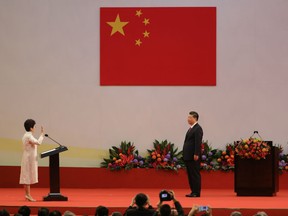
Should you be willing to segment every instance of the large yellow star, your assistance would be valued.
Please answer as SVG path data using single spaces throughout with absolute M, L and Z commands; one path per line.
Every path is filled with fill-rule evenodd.
M 123 35 L 125 35 L 123 28 L 125 26 L 130 22 L 121 22 L 119 14 L 117 14 L 117 16 L 114 22 L 108 22 L 106 23 L 112 27 L 111 35 L 109 36 L 111 36 L 117 32 L 118 32 Z

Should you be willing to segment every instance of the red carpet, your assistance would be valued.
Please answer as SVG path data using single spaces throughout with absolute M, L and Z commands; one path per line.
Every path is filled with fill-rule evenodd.
M 24 192 L 21 185 L 18 184 L 20 167 L 10 167 L 0 166 L 0 173 L 9 173 L 9 175 L 2 175 L 0 183 L 0 208 L 6 208 L 12 214 L 16 213 L 20 205 L 26 205 L 32 208 L 32 214 L 36 215 L 39 207 L 49 207 L 50 210 L 59 210 L 63 213 L 67 210 L 72 211 L 79 215 L 94 215 L 95 209 L 98 205 L 103 205 L 109 207 L 111 214 L 114 210 L 123 212 L 130 204 L 132 199 L 137 193 L 142 192 L 149 195 L 153 206 L 156 207 L 159 200 L 158 195 L 161 189 L 171 189 L 175 191 L 176 196 L 183 206 L 187 214 L 194 204 L 205 205 L 210 205 L 213 210 L 213 215 L 225 215 L 229 216 L 232 211 L 237 210 L 241 211 L 245 215 L 253 215 L 258 211 L 263 210 L 269 214 L 277 216 L 288 215 L 288 174 L 285 173 L 279 176 L 279 191 L 275 197 L 237 197 L 234 191 L 234 173 L 213 172 L 202 172 L 202 193 L 200 198 L 186 198 L 185 194 L 189 193 L 186 173 L 182 170 L 177 173 L 175 172 L 151 169 L 135 169 L 128 171 L 112 172 L 106 169 L 100 168 L 61 168 L 61 194 L 68 197 L 68 202 L 43 202 L 41 198 L 49 193 L 49 176 L 47 167 L 39 167 L 39 183 L 32 186 L 32 196 L 39 201 L 35 202 L 24 201 Z

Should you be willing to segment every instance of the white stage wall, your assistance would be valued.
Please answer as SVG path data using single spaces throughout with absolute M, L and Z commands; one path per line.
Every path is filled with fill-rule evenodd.
M 118 145 L 124 140 L 134 142 L 137 148 L 144 155 L 155 139 L 161 140 L 168 139 L 181 149 L 185 133 L 188 127 L 186 119 L 189 111 L 196 110 L 200 115 L 199 122 L 204 130 L 204 137 L 214 148 L 224 148 L 226 144 L 251 135 L 257 129 L 263 138 L 284 146 L 287 154 L 288 103 L 286 96 L 288 89 L 288 24 L 288 0 L 213 0 L 141 1 L 129 0 L 123 1 L 105 0 L 101 1 L 91 0 L 66 0 L 56 1 L 42 0 L 0 0 L 0 94 L 1 98 L 0 113 L 0 165 L 19 165 L 21 157 L 21 138 L 24 132 L 23 123 L 27 118 L 34 118 L 37 123 L 39 135 L 40 124 L 45 127 L 45 132 L 58 141 L 69 147 L 69 151 L 62 154 L 61 162 L 63 166 L 98 167 L 103 157 L 108 157 L 108 149 L 113 145 Z M 183 87 L 173 86 L 165 87 L 161 86 L 145 87 L 133 86 L 121 87 L 99 86 L 99 10 L 101 6 L 125 7 L 164 6 L 217 6 L 217 86 L 210 87 L 188 86 Z M 58 146 L 46 138 L 44 144 L 39 148 L 39 152 Z M 40 165 L 47 166 L 48 159 L 39 159 Z

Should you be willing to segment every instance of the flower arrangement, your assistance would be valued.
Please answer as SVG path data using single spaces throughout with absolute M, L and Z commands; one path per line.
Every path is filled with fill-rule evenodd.
M 201 147 L 201 159 L 200 166 L 202 170 L 213 170 L 214 168 L 214 167 L 215 157 L 214 159 L 215 152 L 216 151 L 212 150 L 211 146 L 208 145 L 208 141 L 204 141 L 206 142 L 202 142 Z
M 124 169 L 126 170 L 134 168 L 152 168 L 172 170 L 177 170 L 185 167 L 182 157 L 182 151 L 178 151 L 178 148 L 175 148 L 173 143 L 171 143 L 166 140 L 160 142 L 156 139 L 153 143 L 153 149 L 147 149 L 149 155 L 145 157 L 140 156 L 134 145 L 130 142 L 121 142 L 120 147 L 113 146 L 109 151 L 109 158 L 105 159 L 101 164 L 101 167 L 105 167 L 111 170 L 119 170 Z M 271 147 L 260 139 L 252 138 L 235 142 L 232 144 L 227 144 L 224 150 L 218 149 L 213 149 L 208 143 L 208 141 L 203 141 L 201 145 L 201 169 L 207 171 L 214 170 L 227 171 L 234 170 L 234 157 L 236 153 L 242 158 L 251 158 L 257 160 L 264 159 L 271 152 Z M 288 170 L 288 155 L 283 153 L 283 147 L 278 145 L 279 150 L 279 164 L 278 169 L 280 173 Z
M 233 170 L 234 168 L 234 156 L 235 148 L 234 146 L 230 144 L 226 145 L 226 150 L 213 149 L 209 146 L 207 141 L 201 144 L 202 153 L 201 164 L 201 169 L 206 170 L 219 170 L 226 171 Z
M 259 160 L 261 159 L 265 159 L 268 154 L 270 154 L 271 147 L 265 142 L 260 139 L 250 137 L 249 139 L 242 140 L 235 143 L 235 152 L 242 158 Z
M 221 152 L 221 169 L 224 171 L 234 170 L 235 166 L 234 161 L 235 149 L 235 145 L 229 144 L 226 145 L 226 150 Z
M 283 152 L 283 147 L 280 145 L 278 146 L 279 150 L 279 172 L 282 173 L 284 171 L 288 171 L 288 155 L 285 155 Z
M 113 148 L 109 149 L 109 158 L 103 160 L 105 161 L 101 163 L 101 167 L 104 167 L 109 168 L 112 170 L 118 170 L 123 169 L 127 170 L 132 168 L 135 167 L 140 167 L 144 165 L 144 159 L 138 154 L 138 150 L 135 150 L 135 145 L 130 142 L 122 141 L 119 148 L 115 146 L 111 146 Z
M 169 142 L 166 140 L 160 142 L 156 139 L 153 143 L 154 148 L 150 150 L 148 148 L 148 155 L 146 158 L 146 163 L 147 167 L 151 168 L 166 169 L 173 170 L 177 170 L 183 167 L 184 167 L 184 163 L 182 159 L 182 151 L 178 151 L 178 148 L 174 148 L 174 144 Z

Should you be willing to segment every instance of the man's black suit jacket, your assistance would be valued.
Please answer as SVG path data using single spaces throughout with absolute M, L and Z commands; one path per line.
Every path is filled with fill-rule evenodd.
M 186 134 L 183 147 L 183 157 L 184 161 L 194 160 L 194 155 L 198 155 L 200 158 L 201 154 L 201 146 L 203 135 L 203 131 L 201 127 L 197 122 L 193 127 L 192 129 L 188 130 L 188 132 Z
M 149 208 L 143 208 L 143 207 L 141 208 L 128 206 L 130 207 L 125 211 L 124 216 L 153 216 L 156 211 L 157 210 L 154 210 L 152 206 L 149 206 Z

